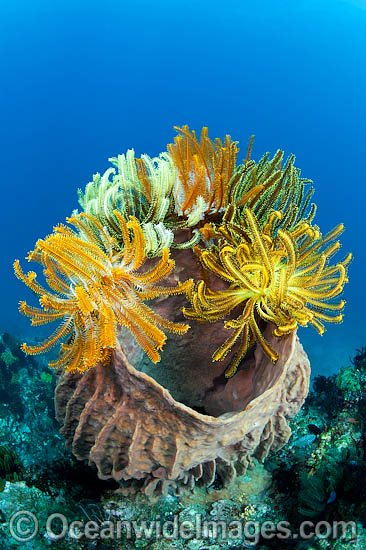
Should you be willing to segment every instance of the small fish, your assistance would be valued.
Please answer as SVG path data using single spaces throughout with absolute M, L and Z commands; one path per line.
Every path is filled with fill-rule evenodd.
M 321 434 L 322 433 L 322 429 L 317 426 L 318 425 L 313 424 L 309 424 L 307 427 L 310 432 L 316 436 Z
M 327 502 L 327 504 L 329 504 L 335 501 L 336 499 L 336 493 L 335 491 L 331 491 L 329 498 Z
M 311 435 L 306 435 L 294 441 L 292 445 L 295 447 L 304 447 L 311 444 L 315 441 L 316 438 L 314 434 L 309 434 Z

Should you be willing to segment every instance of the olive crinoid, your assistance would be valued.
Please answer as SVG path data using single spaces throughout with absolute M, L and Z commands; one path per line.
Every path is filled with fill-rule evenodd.
M 274 336 L 282 336 L 296 330 L 298 325 L 304 326 L 311 325 L 321 334 L 325 331 L 323 322 L 341 322 L 344 300 L 333 304 L 332 299 L 340 294 L 347 279 L 347 266 L 351 259 L 351 254 L 335 265 L 329 265 L 330 258 L 341 246 L 336 239 L 343 232 L 343 225 L 339 225 L 322 238 L 317 226 L 313 227 L 304 220 L 290 228 L 274 230 L 275 223 L 282 218 L 280 211 L 273 211 L 261 231 L 252 210 L 246 208 L 240 224 L 234 223 L 235 213 L 231 209 L 231 220 L 217 228 L 218 242 L 205 249 L 201 247 L 196 250 L 204 268 L 228 283 L 228 289 L 213 292 L 202 279 L 190 293 L 191 308 L 184 308 L 184 313 L 187 318 L 213 322 L 225 318 L 237 307 L 241 306 L 241 312 L 236 318 L 225 321 L 225 327 L 234 331 L 213 354 L 213 360 L 222 360 L 240 338 L 240 342 L 236 355 L 225 373 L 228 378 L 235 373 L 241 360 L 254 341 L 258 342 L 272 362 L 277 362 L 278 356 L 263 337 L 260 326 L 260 320 L 275 324 Z
M 284 152 L 278 149 L 272 159 L 268 152 L 256 163 L 251 157 L 254 136 L 251 136 L 244 160 L 240 165 L 236 164 L 239 149 L 238 142 L 234 142 L 228 134 L 222 142 L 218 137 L 213 142 L 208 136 L 208 128 L 203 127 L 199 141 L 194 130 L 190 131 L 188 126 L 176 127 L 178 133 L 173 144 L 169 144 L 167 148 L 176 168 L 177 180 L 173 190 L 176 211 L 195 223 L 213 221 L 217 222 L 231 204 L 236 206 L 239 215 L 242 209 L 250 207 L 256 215 L 260 226 L 265 224 L 270 213 L 274 208 L 283 211 L 283 221 L 288 227 L 305 217 L 311 222 L 315 214 L 315 204 L 312 205 L 309 214 L 307 209 L 314 190 L 309 179 L 302 178 L 300 170 L 294 167 L 295 155 L 290 155 L 284 162 Z M 205 237 L 205 230 L 200 232 Z
M 49 350 L 66 336 L 70 336 L 67 342 L 61 344 L 60 358 L 49 365 L 53 367 L 65 367 L 66 372 L 84 371 L 107 359 L 115 346 L 117 325 L 126 325 L 153 363 L 160 360 L 159 352 L 166 341 L 166 334 L 158 327 L 180 334 L 186 332 L 189 326 L 183 323 L 173 323 L 160 316 L 143 302 L 161 295 L 173 295 L 187 292 L 193 282 L 187 281 L 174 287 L 162 287 L 155 284 L 171 273 L 175 262 L 169 258 L 169 250 L 164 248 L 161 257 L 154 266 L 142 272 L 137 271 L 146 261 L 144 234 L 136 218 L 132 217 L 127 221 L 115 210 L 123 240 L 122 248 L 95 217 L 84 214 L 67 219 L 76 229 L 76 231 L 61 224 L 55 228 L 53 233 L 44 239 L 38 241 L 35 248 L 27 257 L 29 261 L 33 260 L 43 265 L 45 278 L 51 291 L 44 289 L 37 281 L 35 272 L 24 273 L 17 259 L 14 264 L 15 273 L 27 286 L 39 296 L 40 308 L 30 306 L 24 301 L 20 302 L 20 312 L 32 319 L 32 325 L 39 326 L 58 320 L 62 320 L 58 329 L 42 343 L 34 346 L 23 344 L 22 349 L 29 354 L 38 354 Z

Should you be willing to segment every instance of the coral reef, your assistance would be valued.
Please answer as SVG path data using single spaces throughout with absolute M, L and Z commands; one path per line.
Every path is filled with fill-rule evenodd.
M 3 333 L 0 337 L 0 349 L 3 355 L 15 357 L 15 361 L 9 364 L 0 359 L 1 378 L 0 389 L 1 402 L 0 407 L 0 447 L 16 453 L 24 467 L 43 464 L 45 460 L 49 462 L 61 458 L 65 453 L 62 439 L 58 432 L 58 424 L 55 417 L 53 396 L 56 378 L 53 372 L 48 369 L 46 361 L 37 361 L 33 356 L 26 356 L 21 352 L 19 340 L 7 333 Z
M 0 542 L 3 548 L 14 550 L 20 546 L 10 535 L 9 520 L 14 512 L 26 509 L 35 514 L 39 520 L 40 532 L 34 539 L 23 545 L 30 550 L 59 549 L 84 550 L 93 548 L 168 550 L 211 550 L 255 548 L 265 550 L 292 548 L 296 550 L 364 550 L 366 541 L 366 496 L 363 481 L 366 474 L 366 443 L 364 419 L 366 412 L 366 354 L 363 348 L 357 351 L 352 361 L 339 372 L 329 377 L 317 377 L 305 403 L 290 424 L 292 435 L 286 446 L 274 453 L 270 453 L 262 465 L 252 456 L 245 474 L 238 474 L 226 487 L 222 487 L 219 467 L 211 488 L 195 483 L 192 490 L 178 495 L 163 495 L 153 502 L 139 490 L 134 496 L 123 481 L 119 489 L 117 483 L 99 480 L 94 469 L 64 451 L 57 456 L 50 448 L 58 445 L 62 452 L 57 423 L 48 421 L 42 433 L 38 433 L 37 416 L 42 425 L 52 412 L 47 403 L 52 399 L 55 378 L 41 358 L 25 357 L 19 350 L 19 342 L 8 333 L 1 336 L 2 350 L 18 359 L 7 367 L 14 381 L 9 384 L 8 413 L 13 413 L 15 429 L 8 444 L 4 408 L 0 424 L 0 444 L 9 448 L 1 456 L 7 455 L 7 479 L 0 495 Z M 130 534 L 124 528 L 117 538 L 91 540 L 70 531 L 63 540 L 51 541 L 45 533 L 46 518 L 53 512 L 62 513 L 68 521 L 96 521 L 98 525 L 107 520 L 136 522 L 137 529 Z M 194 522 L 197 515 L 205 522 L 217 522 L 219 526 L 239 522 L 251 525 L 245 532 L 245 540 L 234 531 L 218 529 L 217 535 L 204 532 L 197 536 L 162 536 L 154 527 L 156 521 L 169 522 L 173 531 L 175 523 Z M 306 541 L 299 536 L 299 524 L 304 520 L 318 522 L 353 521 L 356 531 L 347 530 L 336 538 L 315 535 Z M 286 520 L 293 535 L 286 539 L 265 539 L 255 527 L 269 520 L 275 523 Z M 22 377 L 21 409 L 13 398 L 19 390 L 16 373 Z M 95 368 L 86 372 L 63 375 L 70 378 L 92 376 Z M 225 382 L 233 387 L 240 374 L 241 370 Z M 348 381 L 352 391 L 348 391 L 341 379 Z M 55 524 L 56 530 L 61 531 L 61 525 Z M 271 338 L 271 329 L 264 336 Z M 261 351 L 264 360 L 273 367 Z M 281 342 L 294 336 L 288 335 Z M 21 459 L 22 467 L 15 455 Z
M 0 492 L 4 489 L 6 481 L 18 481 L 21 476 L 23 467 L 16 453 L 10 448 L 1 444 L 0 449 Z

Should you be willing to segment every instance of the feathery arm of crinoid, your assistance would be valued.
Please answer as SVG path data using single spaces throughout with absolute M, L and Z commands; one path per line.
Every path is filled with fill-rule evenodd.
M 174 235 L 172 230 L 183 228 L 194 225 L 191 220 L 181 218 L 175 210 L 174 189 L 177 173 L 173 160 L 168 153 L 161 153 L 159 157 L 153 158 L 143 154 L 140 158 L 135 158 L 134 150 L 130 149 L 124 154 L 109 159 L 113 165 L 101 177 L 99 173 L 93 176 L 93 181 L 87 185 L 84 193 L 79 189 L 79 202 L 86 214 L 90 214 L 98 218 L 102 225 L 108 226 L 117 240 L 122 244 L 119 224 L 113 211 L 117 210 L 126 219 L 132 216 L 139 220 L 144 233 L 146 254 L 150 257 L 160 256 L 164 247 L 190 248 L 200 241 L 200 235 L 197 229 L 190 241 L 181 245 L 174 244 Z
M 49 365 L 55 367 L 63 366 L 68 371 L 83 371 L 108 358 L 111 349 L 115 348 L 117 325 L 126 325 L 153 362 L 160 361 L 159 353 L 166 340 L 165 329 L 182 335 L 189 327 L 186 323 L 173 323 L 161 317 L 143 302 L 160 295 L 171 295 L 190 292 L 193 281 L 187 281 L 169 289 L 156 285 L 174 270 L 174 263 L 169 257 L 169 250 L 164 247 L 162 256 L 154 267 L 142 273 L 138 271 L 146 261 L 144 233 L 137 219 L 133 217 L 127 222 L 119 212 L 115 211 L 115 216 L 123 242 L 123 248 L 101 223 L 99 219 L 84 213 L 68 219 L 69 223 L 75 227 L 76 231 L 63 225 L 57 226 L 51 235 L 37 242 L 35 250 L 29 253 L 28 259 L 42 264 L 45 278 L 50 290 L 46 290 L 37 282 L 35 272 L 24 273 L 17 260 L 14 264 L 15 273 L 29 288 L 39 296 L 40 308 L 36 308 L 20 302 L 20 311 L 32 319 L 32 325 L 40 325 L 61 319 L 61 324 L 52 335 L 42 343 L 34 346 L 23 344 L 23 351 L 30 354 L 39 354 L 47 351 L 68 336 L 68 341 L 61 344 L 60 358 Z
M 310 180 L 301 177 L 301 171 L 294 166 L 295 158 L 293 154 L 284 162 L 284 152 L 279 149 L 271 160 L 268 152 L 256 163 L 252 160 L 246 160 L 244 164 L 238 166 L 231 180 L 228 190 L 228 204 L 236 205 L 236 213 L 239 218 L 243 216 L 246 208 L 250 208 L 256 216 L 258 225 L 262 228 L 267 222 L 269 216 L 273 210 L 282 211 L 282 217 L 275 222 L 274 227 L 288 230 L 303 219 L 311 223 L 315 215 L 315 204 L 310 205 L 310 201 L 314 191 Z
M 170 202 L 170 198 L 176 177 L 176 171 L 171 158 L 165 152 L 156 158 L 151 158 L 147 155 L 143 155 L 140 159 L 135 158 L 135 151 L 131 149 L 125 153 L 109 159 L 113 166 L 107 170 L 103 175 L 97 174 L 93 177 L 93 181 L 88 183 L 84 193 L 79 189 L 79 202 L 84 211 L 100 219 L 104 225 L 111 225 L 117 233 L 118 223 L 113 212 L 117 209 L 126 220 L 131 216 L 136 217 L 140 223 L 158 223 L 164 220 L 168 213 L 173 211 L 173 206 Z
M 277 220 L 281 220 L 281 213 L 276 211 L 271 213 L 265 226 L 261 229 L 253 212 L 246 208 L 240 224 L 226 223 L 217 230 L 221 237 L 218 243 L 207 249 L 200 248 L 196 249 L 204 269 L 227 282 L 228 288 L 222 291 L 211 291 L 203 281 L 198 282 L 189 295 L 192 307 L 183 310 L 187 318 L 210 322 L 227 318 L 235 307 L 242 305 L 242 311 L 237 318 L 225 320 L 225 327 L 233 330 L 232 334 L 213 355 L 214 360 L 222 360 L 241 336 L 239 349 L 225 376 L 232 376 L 249 347 L 255 340 L 259 343 L 268 357 L 275 363 L 278 358 L 261 333 L 260 320 L 273 323 L 276 327 L 273 334 L 280 336 L 296 330 L 298 326 L 313 325 L 321 335 L 325 329 L 323 322 L 341 322 L 344 300 L 334 303 L 332 299 L 340 294 L 347 279 L 347 267 L 351 259 L 350 253 L 343 261 L 330 266 L 330 259 L 341 246 L 337 239 L 344 227 L 340 224 L 323 238 L 316 227 L 303 220 L 289 230 L 275 229 Z
M 238 151 L 237 142 L 233 142 L 228 134 L 222 143 L 218 137 L 214 142 L 209 139 L 207 127 L 203 127 L 199 141 L 194 131 L 190 131 L 187 125 L 181 128 L 174 127 L 180 134 L 174 138 L 174 143 L 168 145 L 167 149 L 173 160 L 178 173 L 178 184 L 175 190 L 175 198 L 177 211 L 184 216 L 197 217 L 196 223 L 200 220 L 200 216 L 205 212 L 217 212 L 226 205 L 227 186 L 235 169 Z

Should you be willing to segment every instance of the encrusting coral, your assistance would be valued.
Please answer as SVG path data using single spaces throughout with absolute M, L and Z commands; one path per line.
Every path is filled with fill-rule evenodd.
M 82 212 L 75 211 L 68 221 L 75 229 L 59 224 L 47 238 L 39 240 L 27 259 L 41 263 L 49 291 L 37 282 L 35 272 L 23 273 L 18 260 L 14 262 L 15 274 L 39 297 L 40 309 L 20 301 L 20 310 L 36 326 L 59 320 L 61 325 L 45 342 L 31 346 L 23 343 L 23 351 L 29 354 L 43 353 L 61 341 L 60 357 L 49 365 L 62 368 L 55 404 L 62 429 L 76 455 L 96 462 L 100 474 L 121 479 L 153 477 L 175 480 L 206 478 L 212 480 L 212 461 L 218 461 L 231 479 L 235 461 L 263 448 L 263 457 L 276 440 L 283 446 L 290 434 L 285 417 L 296 413 L 308 392 L 309 369 L 307 359 L 296 339 L 296 327 L 311 325 L 322 335 L 325 322 L 341 322 L 344 300 L 332 301 L 343 291 L 351 255 L 333 265 L 329 262 L 340 246 L 338 239 L 344 228 L 340 224 L 323 237 L 314 220 L 316 208 L 311 202 L 313 187 L 294 165 L 294 155 L 284 160 L 284 152 L 279 149 L 271 159 L 268 152 L 257 162 L 251 159 L 252 136 L 243 163 L 237 164 L 239 145 L 228 136 L 212 141 L 205 126 L 199 138 L 188 126 L 180 127 L 176 138 L 159 157 L 135 156 L 134 150 L 110 159 L 112 166 L 102 176 L 97 173 L 79 196 Z M 177 393 L 176 388 L 157 383 L 152 372 L 139 374 L 137 369 L 146 370 L 145 358 L 162 364 L 167 373 L 179 365 L 184 409 L 168 392 Z M 263 419 L 254 440 L 241 453 L 240 443 L 254 414 L 249 412 L 255 402 L 258 416 Z M 182 433 L 191 425 L 200 425 L 211 445 L 203 444 L 198 430 L 197 439 L 181 449 Z M 233 415 L 223 430 L 207 419 L 229 413 Z M 149 413 L 138 418 L 144 388 Z M 117 434 L 112 443 L 118 455 L 110 458 L 110 430 Z M 85 388 L 98 394 L 96 410 L 88 402 L 92 397 Z M 167 407 L 171 407 L 172 424 L 164 425 Z M 144 466 L 129 467 L 131 455 Z M 79 422 L 75 417 L 75 401 L 79 412 L 85 407 Z M 239 393 L 229 381 L 234 374 Z M 206 461 L 211 474 L 202 475 Z M 157 448 L 148 435 L 153 429 Z M 164 344 L 169 364 L 164 364 Z M 175 467 L 166 467 L 169 456 Z M 283 406 L 288 399 L 297 406 Z M 137 417 L 133 425 L 126 419 Z M 186 394 L 190 387 L 195 398 Z M 200 407 L 201 413 L 189 408 Z

